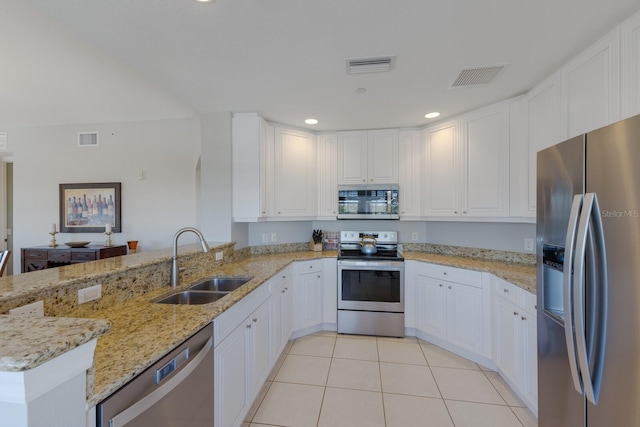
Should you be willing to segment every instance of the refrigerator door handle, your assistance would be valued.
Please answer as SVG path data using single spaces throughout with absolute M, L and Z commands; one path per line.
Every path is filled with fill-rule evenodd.
M 573 289 L 574 285 L 573 278 L 573 274 L 574 250 L 578 225 L 581 214 L 581 210 L 583 203 L 583 194 L 574 195 L 567 231 L 565 247 L 565 257 L 563 269 L 563 298 L 564 320 L 564 330 L 571 375 L 574 387 L 580 394 L 584 394 L 579 373 L 579 369 L 576 357 L 576 352 L 574 334 L 574 322 Z
M 573 297 L 573 305 L 575 309 L 575 332 L 577 348 L 577 353 L 585 396 L 593 405 L 597 404 L 602 377 L 606 340 L 607 298 L 607 288 L 606 255 L 603 230 L 599 206 L 595 193 L 587 193 L 584 197 L 581 219 L 578 228 L 574 276 Z M 593 249 L 597 256 L 596 265 L 598 293 L 598 307 L 601 307 L 601 315 L 597 315 L 595 307 L 590 310 L 589 316 L 594 316 L 601 321 L 600 325 L 596 325 L 596 331 L 595 345 L 591 354 L 587 351 L 585 307 L 585 292 L 586 284 L 584 275 L 588 233 L 592 233 L 594 245 Z M 597 280 L 594 276 L 589 280 Z

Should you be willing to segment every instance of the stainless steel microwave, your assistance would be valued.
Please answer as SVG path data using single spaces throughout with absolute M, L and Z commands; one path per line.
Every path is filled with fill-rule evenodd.
M 399 189 L 398 185 L 388 184 L 383 185 L 344 185 L 338 186 L 338 219 L 399 219 L 399 204 L 398 206 Z

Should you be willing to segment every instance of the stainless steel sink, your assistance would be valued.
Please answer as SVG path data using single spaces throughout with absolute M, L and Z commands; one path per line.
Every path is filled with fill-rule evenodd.
M 189 287 L 190 290 L 213 291 L 226 292 L 230 292 L 240 287 L 252 279 L 252 277 L 212 277 L 201 281 L 192 286 Z
M 162 304 L 196 305 L 210 303 L 216 301 L 229 293 L 230 292 L 217 292 L 205 291 L 187 290 L 170 295 L 156 302 Z

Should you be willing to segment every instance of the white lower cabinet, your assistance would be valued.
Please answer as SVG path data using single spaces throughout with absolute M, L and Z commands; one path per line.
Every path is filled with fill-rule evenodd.
M 294 263 L 293 268 L 293 332 L 295 337 L 318 331 L 322 329 L 324 289 L 323 274 L 323 259 L 304 261 Z
M 279 272 L 270 280 L 272 292 L 271 305 L 272 325 L 271 338 L 272 342 L 271 355 L 271 360 L 273 364 L 282 352 L 292 333 L 293 288 L 292 288 L 291 267 L 287 267 Z
M 458 349 L 485 358 L 490 358 L 490 287 L 483 283 L 483 273 L 424 263 L 418 263 L 415 267 L 413 280 L 415 299 L 414 315 L 416 329 L 430 337 L 442 340 L 442 343 L 450 345 L 454 349 Z
M 535 309 L 536 299 L 534 295 L 503 280 L 494 277 L 495 305 L 495 359 L 498 371 L 501 375 L 535 414 L 537 409 L 537 336 L 536 313 Z
M 215 423 L 217 427 L 239 426 L 268 375 L 271 368 L 270 337 L 270 305 L 268 284 L 265 284 L 214 320 L 214 337 L 219 336 L 214 351 L 214 403 Z

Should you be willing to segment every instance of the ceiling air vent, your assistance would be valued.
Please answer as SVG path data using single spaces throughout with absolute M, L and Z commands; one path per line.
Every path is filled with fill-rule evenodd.
M 387 56 L 385 57 L 363 58 L 354 58 L 346 60 L 347 73 L 350 74 L 371 73 L 376 72 L 390 72 L 395 61 L 395 56 Z
M 98 146 L 98 132 L 78 132 L 78 147 L 89 147 L 94 146 L 92 147 Z
M 503 65 L 498 65 L 496 66 L 490 66 L 469 68 L 461 70 L 458 76 L 452 85 L 452 87 L 463 87 L 487 85 L 491 83 L 502 71 L 506 67 Z

